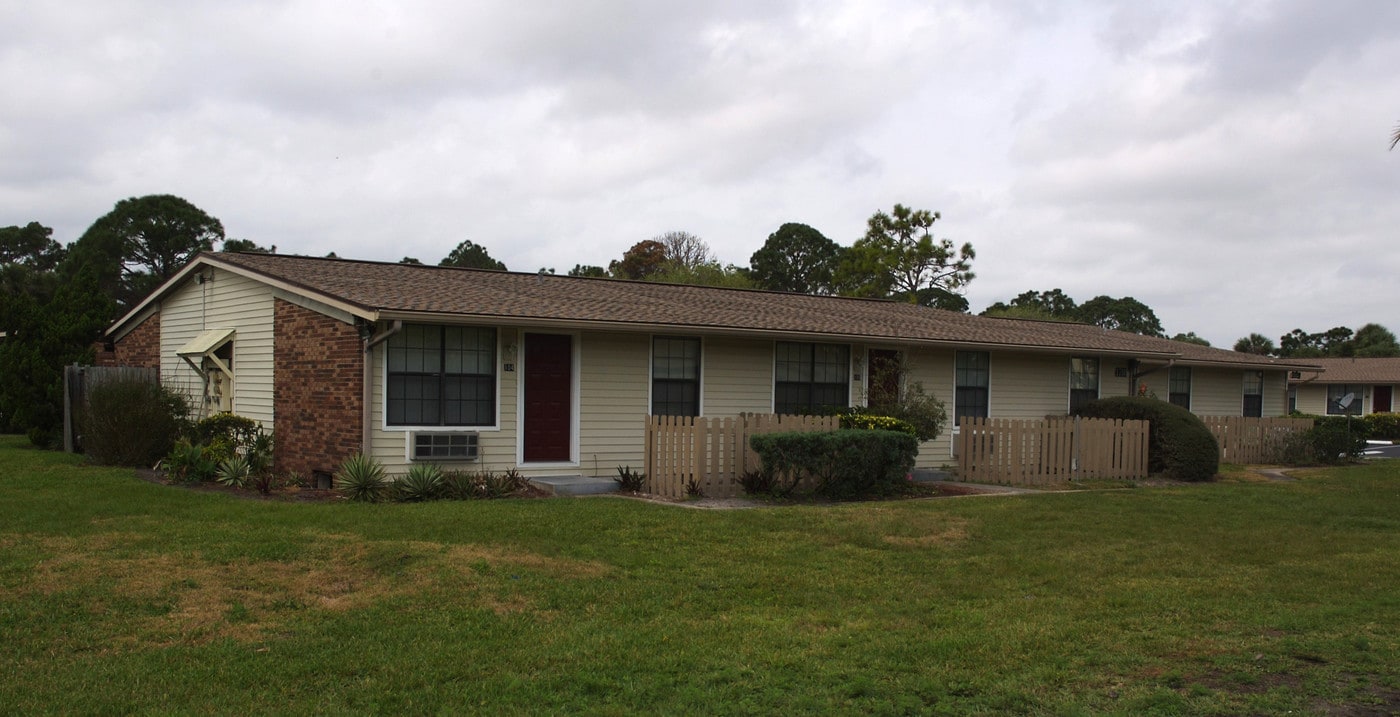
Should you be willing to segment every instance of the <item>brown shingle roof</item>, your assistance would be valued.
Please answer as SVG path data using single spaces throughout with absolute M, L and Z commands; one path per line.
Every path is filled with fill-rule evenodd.
M 1315 372 L 1303 371 L 1301 378 L 1292 379 L 1293 383 L 1304 382 L 1331 383 L 1393 383 L 1400 384 L 1400 358 L 1319 358 L 1306 361 L 1319 366 L 1326 371 L 1319 376 Z
M 654 283 L 263 254 L 217 253 L 202 255 L 195 260 L 255 275 L 323 300 L 332 299 L 373 318 L 427 316 L 509 320 L 621 328 L 673 327 L 696 332 L 753 332 L 769 334 L 811 334 L 877 341 L 1013 347 L 1066 353 L 1075 351 L 1130 354 L 1150 360 L 1299 369 L 1299 364 L 1079 324 L 982 317 L 888 301 Z M 160 291 L 170 291 L 179 276 Z

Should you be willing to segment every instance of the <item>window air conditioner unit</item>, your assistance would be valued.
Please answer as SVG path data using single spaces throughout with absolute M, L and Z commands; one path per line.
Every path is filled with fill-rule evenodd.
M 412 432 L 409 447 L 409 460 L 414 461 L 473 461 L 479 458 L 478 434 L 474 432 L 442 432 Z

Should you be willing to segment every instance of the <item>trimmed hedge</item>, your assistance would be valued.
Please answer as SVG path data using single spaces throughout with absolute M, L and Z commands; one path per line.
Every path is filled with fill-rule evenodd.
M 1209 481 L 1218 473 L 1220 451 L 1217 441 L 1202 421 L 1188 410 L 1167 402 L 1148 397 L 1113 397 L 1094 401 L 1081 408 L 1076 414 L 1086 417 L 1143 420 L 1149 421 L 1149 471 L 1182 481 Z
M 1369 430 L 1369 437 L 1379 440 L 1400 441 L 1400 413 L 1383 412 L 1368 414 L 1362 418 Z
M 813 479 L 813 493 L 827 498 L 846 498 L 891 492 L 905 482 L 918 454 L 918 439 L 911 434 L 882 430 L 846 429 L 828 432 L 774 433 L 750 436 L 750 445 L 760 456 L 765 474 L 772 477 L 774 494 L 781 496 L 790 494 L 806 479 Z

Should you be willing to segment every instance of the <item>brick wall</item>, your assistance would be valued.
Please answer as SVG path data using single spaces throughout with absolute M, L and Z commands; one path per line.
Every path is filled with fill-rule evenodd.
M 355 326 L 276 298 L 274 302 L 274 407 L 276 439 L 274 453 L 274 469 L 280 472 L 296 471 L 309 479 L 315 471 L 333 472 L 345 457 L 362 449 L 362 389 L 364 358 L 362 345 Z
M 115 343 L 111 365 L 151 368 L 160 369 L 160 314 L 158 310 Z

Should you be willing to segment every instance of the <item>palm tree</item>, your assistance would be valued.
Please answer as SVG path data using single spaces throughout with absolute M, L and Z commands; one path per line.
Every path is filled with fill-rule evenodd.
M 1400 142 L 1400 124 L 1397 125 L 1391 137 L 1391 142 L 1390 149 L 1393 150 Z

